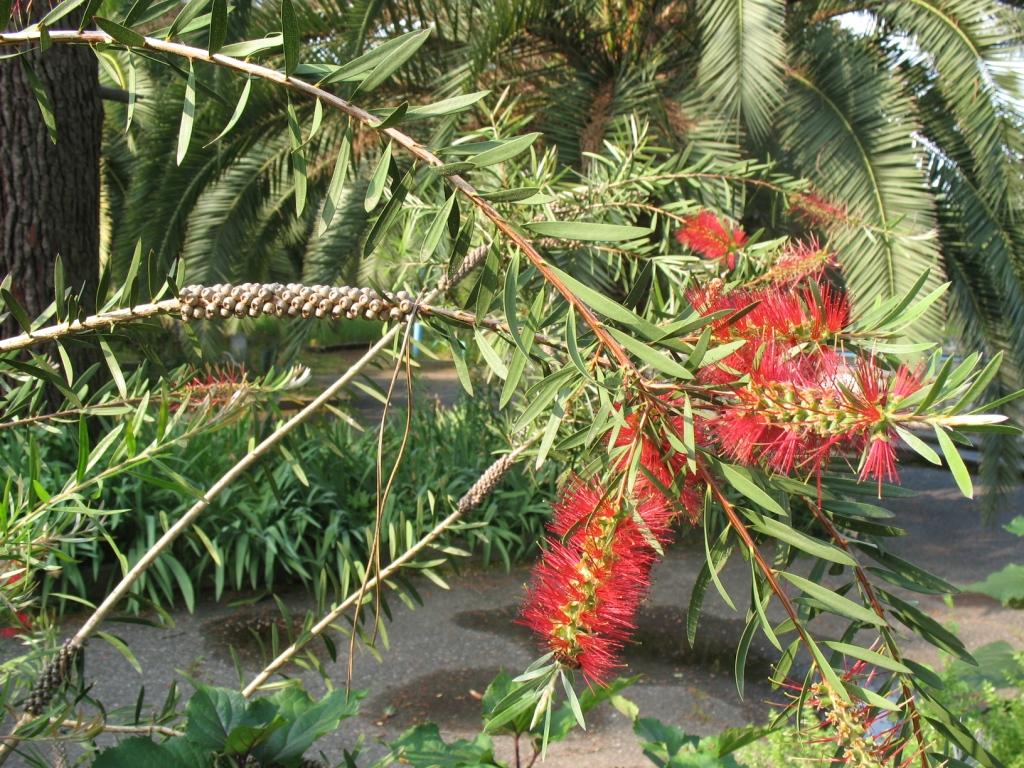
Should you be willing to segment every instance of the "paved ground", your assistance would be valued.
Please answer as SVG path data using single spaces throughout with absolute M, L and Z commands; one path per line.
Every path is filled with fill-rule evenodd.
M 518 672 L 536 656 L 536 649 L 528 631 L 514 623 L 527 572 L 520 568 L 508 573 L 469 569 L 451 579 L 452 590 L 446 593 L 429 583 L 420 586 L 426 605 L 412 612 L 396 601 L 394 619 L 388 626 L 390 645 L 382 665 L 364 650 L 356 658 L 355 686 L 371 690 L 361 714 L 325 743 L 336 758 L 363 733 L 369 742 L 366 753 L 380 755 L 376 741 L 394 736 L 410 725 L 430 718 L 444 724 L 446 736 L 468 735 L 479 725 L 479 695 L 501 667 Z M 676 545 L 656 570 L 651 596 L 640 612 L 638 643 L 627 652 L 628 671 L 645 677 L 626 693 L 646 713 L 698 733 L 713 733 L 725 727 L 761 719 L 774 695 L 764 683 L 774 656 L 768 644 L 756 640 L 749 658 L 745 700 L 739 700 L 732 677 L 732 653 L 742 628 L 741 617 L 731 612 L 711 589 L 694 650 L 687 647 L 683 620 L 691 585 L 704 556 L 694 541 Z M 96 682 L 91 694 L 111 707 L 133 705 L 140 684 L 145 683 L 148 697 L 156 701 L 180 672 L 222 685 L 238 684 L 228 646 L 239 646 L 246 676 L 258 669 L 258 651 L 247 628 L 273 615 L 273 603 L 235 607 L 202 603 L 194 615 L 178 615 L 174 629 L 157 630 L 130 623 L 108 627 L 129 642 L 146 671 L 144 680 L 110 646 L 95 640 L 89 648 L 87 676 Z M 896 547 L 898 552 L 960 584 L 974 581 L 1010 562 L 1024 562 L 1024 542 L 997 527 L 983 528 L 973 505 L 961 499 L 947 474 L 927 469 L 909 469 L 904 472 L 905 485 L 923 490 L 918 498 L 890 503 L 909 534 Z M 624 717 L 609 708 L 590 716 L 590 732 L 555 747 L 549 755 L 548 766 L 627 767 L 645 765 Z M 1024 611 L 1006 611 L 988 598 L 964 595 L 949 605 L 938 599 L 922 598 L 921 605 L 940 621 L 956 623 L 969 647 L 975 648 L 996 639 L 1024 647 Z M 744 563 L 734 556 L 723 578 L 739 601 L 744 593 Z M 927 647 L 911 640 L 906 647 L 913 658 L 934 663 L 937 656 Z M 1005 505 L 1004 520 L 1024 509 L 1024 490 Z M 285 596 L 295 612 L 308 605 L 300 595 Z M 322 683 L 312 675 L 305 676 L 312 691 L 322 691 Z M 335 680 L 344 680 L 343 668 L 335 666 Z

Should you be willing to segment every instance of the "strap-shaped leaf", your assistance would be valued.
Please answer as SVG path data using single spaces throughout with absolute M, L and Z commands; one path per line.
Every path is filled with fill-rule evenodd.
M 189 62 L 188 76 L 179 130 L 176 157 L 176 164 L 180 166 L 186 155 L 191 139 L 196 108 L 196 80 L 193 62 Z
M 813 599 L 828 611 L 870 625 L 883 626 L 887 623 L 873 611 L 847 598 L 841 596 L 832 590 L 826 587 L 790 572 L 780 572 L 780 576 L 801 590 L 804 594 Z
M 299 49 L 300 44 L 299 35 L 299 29 L 294 8 L 291 0 L 281 0 L 281 19 L 285 74 L 290 76 L 295 70 L 298 65 Z

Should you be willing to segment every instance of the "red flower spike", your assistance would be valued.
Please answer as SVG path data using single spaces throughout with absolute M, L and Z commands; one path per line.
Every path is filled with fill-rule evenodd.
M 17 612 L 13 615 L 19 626 L 13 627 L 8 627 L 0 628 L 0 638 L 6 639 L 10 639 L 31 630 L 31 620 L 28 614 L 23 612 Z
M 861 358 L 854 369 L 842 363 L 831 367 L 836 357 L 825 355 L 813 361 L 805 355 L 792 356 L 774 345 L 764 345 L 747 370 L 749 381 L 734 391 L 735 402 L 724 409 L 712 427 L 718 444 L 725 453 L 741 463 L 763 465 L 781 473 L 800 470 L 818 473 L 835 451 L 849 453 L 865 450 L 860 479 L 898 480 L 893 442 L 897 435 L 891 424 L 890 400 L 921 386 L 916 376 L 904 369 L 893 375 L 880 370 L 872 358 Z
M 535 568 L 520 620 L 536 632 L 561 663 L 581 670 L 589 681 L 600 683 L 618 666 L 617 655 L 635 627 L 635 612 L 649 585 L 649 573 L 655 557 L 645 532 L 636 522 L 631 510 L 616 510 L 604 499 L 601 487 L 582 484 L 577 480 L 555 506 L 555 518 L 549 528 L 548 546 Z M 656 519 L 645 519 L 644 515 L 655 511 L 649 498 L 637 506 L 636 511 L 655 538 L 667 540 L 668 528 Z
M 793 286 L 805 279 L 820 280 L 827 268 L 836 266 L 835 257 L 831 252 L 821 247 L 818 240 L 814 235 L 805 240 L 796 240 L 789 242 L 766 273 L 765 278 L 771 283 L 782 286 Z
M 849 304 L 845 294 L 827 285 L 818 288 L 817 295 L 809 286 L 800 292 L 774 285 L 766 288 L 738 290 L 725 294 L 692 289 L 687 295 L 688 301 L 703 317 L 731 309 L 735 315 L 724 317 L 712 326 L 716 337 L 723 340 L 737 338 L 756 339 L 761 341 L 782 340 L 795 344 L 805 341 L 823 341 L 841 332 L 849 322 Z
M 735 268 L 737 250 L 743 247 L 747 240 L 747 234 L 740 228 L 730 228 L 711 212 L 704 210 L 695 215 L 686 217 L 682 228 L 675 233 L 679 242 L 707 259 L 726 259 L 727 267 L 731 270 Z
M 847 209 L 843 205 L 832 203 L 818 193 L 812 191 L 793 195 L 790 201 L 789 210 L 790 214 L 802 219 L 813 226 L 825 226 L 847 220 L 848 216 Z

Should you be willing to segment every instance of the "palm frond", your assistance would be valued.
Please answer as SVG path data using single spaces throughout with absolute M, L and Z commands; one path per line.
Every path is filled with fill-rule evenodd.
M 851 223 L 834 229 L 832 246 L 839 252 L 855 303 L 863 306 L 879 298 L 906 292 L 925 270 L 930 270 L 929 288 L 937 286 L 942 278 L 934 195 L 927 187 L 922 170 L 923 153 L 913 137 L 919 127 L 914 118 L 914 104 L 879 54 L 868 43 L 832 25 L 806 35 L 796 69 L 791 71 L 792 86 L 782 113 L 780 141 L 793 170 L 811 180 L 825 196 L 848 207 Z M 915 329 L 918 336 L 937 338 L 941 332 L 942 311 L 938 308 Z
M 935 83 L 956 120 L 960 133 L 970 150 L 973 175 L 978 178 L 981 194 L 999 211 L 1009 204 L 1009 197 L 1013 176 L 1019 178 L 1024 139 L 1022 108 L 1024 104 L 1024 76 L 1021 69 L 1024 41 L 1020 24 L 1004 6 L 991 0 L 901 0 L 882 3 L 872 10 L 892 29 L 890 44 L 895 58 L 925 59 L 925 67 L 934 72 Z M 907 45 L 906 35 L 910 37 L 914 46 Z
M 782 0 L 700 0 L 702 49 L 698 78 L 699 86 L 713 105 L 738 128 L 747 127 L 755 138 L 765 138 L 771 130 L 772 118 L 785 93 L 783 72 L 786 59 L 786 46 L 783 34 L 786 6 Z

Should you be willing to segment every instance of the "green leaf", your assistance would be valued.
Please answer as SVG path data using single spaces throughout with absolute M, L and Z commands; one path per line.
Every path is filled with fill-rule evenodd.
M 754 530 L 790 545 L 817 558 L 852 567 L 856 566 L 856 562 L 848 553 L 833 545 L 814 538 L 794 529 L 781 520 L 759 515 L 752 515 Z
M 945 429 L 936 424 L 934 430 L 944 457 L 949 468 L 961 492 L 968 498 L 973 498 L 973 486 L 969 472 L 962 458 Z
M 190 61 L 182 114 L 179 129 L 176 158 L 176 164 L 180 166 L 186 155 L 191 138 L 196 108 L 196 82 L 194 66 L 191 60 Z
M 290 156 L 292 167 L 296 216 L 301 216 L 305 207 L 307 190 L 307 183 L 306 160 L 302 138 L 301 128 L 296 111 L 289 95 L 287 103 L 287 112 L 291 151 Z
M 381 120 L 368 123 L 369 127 L 379 131 L 389 128 L 402 122 L 408 110 L 408 102 L 404 102 L 386 114 Z
M 911 670 L 903 664 L 886 655 L 848 643 L 825 640 L 824 645 L 849 657 L 865 661 L 873 666 L 904 674 L 912 674 Z
M 636 330 L 642 335 L 649 339 L 661 338 L 662 331 L 659 327 L 640 317 L 633 312 L 594 289 L 582 283 L 558 268 L 549 265 L 549 269 L 556 274 L 569 290 L 579 299 L 592 309 L 610 319 Z
M 391 197 L 371 228 L 363 248 L 363 257 L 370 256 L 383 239 L 400 214 L 416 167 L 412 167 L 406 174 L 394 190 Z
M 36 73 L 25 58 L 21 58 L 20 60 L 26 80 L 39 108 L 50 139 L 52 143 L 57 144 L 57 129 L 53 106 L 49 93 Z
M 285 64 L 284 69 L 286 75 L 290 77 L 298 65 L 300 40 L 298 24 L 291 0 L 282 0 L 280 12 L 281 16 L 282 33 L 284 60 Z
M 283 46 L 283 36 L 279 34 L 272 34 L 262 38 L 229 44 L 221 48 L 220 55 L 230 57 L 246 59 L 260 53 L 264 53 L 277 50 Z
M 471 397 L 473 396 L 473 388 L 471 379 L 465 357 L 465 352 L 461 341 L 453 335 L 449 337 L 449 345 L 452 355 L 453 361 L 460 383 L 467 394 Z
M 917 453 L 931 463 L 937 465 L 941 465 L 941 460 L 937 453 L 921 439 L 908 430 L 896 425 L 895 428 L 897 433 L 903 441 Z
M 189 0 L 176 17 L 166 33 L 166 38 L 168 39 L 182 33 L 183 29 L 200 15 L 206 8 L 211 0 Z
M 759 624 L 757 614 L 751 614 L 739 639 L 734 661 L 734 677 L 737 690 L 740 699 L 744 699 L 745 668 L 748 652 L 755 632 Z
M 86 0 L 63 0 L 46 13 L 38 23 L 40 27 L 51 27 L 58 21 L 63 18 L 83 4 Z M 0 16 L 0 20 L 6 28 L 9 18 L 10 10 L 9 8 L 7 14 Z
M 260 764 L 267 765 L 277 764 L 286 765 L 300 759 L 318 739 L 337 730 L 342 720 L 355 716 L 359 711 L 359 701 L 365 696 L 365 692 L 349 692 L 342 688 L 328 693 L 318 702 L 312 703 L 305 693 L 290 688 L 274 695 L 272 699 L 284 717 L 284 723 L 276 729 L 258 746 L 252 752 Z
M 684 366 L 667 355 L 654 349 L 631 335 L 613 327 L 606 328 L 616 340 L 631 353 L 648 365 L 661 372 L 675 379 L 692 379 L 694 374 Z
M 1020 537 L 1024 537 L 1024 515 L 1018 515 L 1007 524 L 1003 526 L 1006 531 Z
M 593 376 L 588 369 L 582 357 L 578 347 L 578 343 L 575 308 L 570 307 L 568 311 L 566 323 L 566 341 L 570 360 L 580 373 L 590 381 L 594 381 Z
M 782 518 L 789 517 L 781 505 L 765 491 L 752 479 L 748 469 L 722 463 L 718 465 L 726 481 L 736 490 L 762 508 Z
M 215 54 L 220 50 L 224 43 L 226 38 L 228 9 L 226 0 L 213 0 L 211 8 L 211 19 L 208 43 L 208 51 L 211 55 Z
M 97 16 L 93 18 L 97 26 L 116 41 L 126 46 L 133 47 L 141 47 L 145 45 L 145 40 L 144 36 L 135 31 L 108 19 Z
M 240 95 L 239 99 L 231 116 L 228 122 L 220 133 L 205 146 L 209 146 L 218 141 L 228 134 L 235 126 L 243 115 L 248 100 L 251 92 L 252 78 L 247 78 Z
M 791 583 L 828 610 L 842 616 L 871 625 L 883 626 L 887 623 L 874 612 L 860 604 L 839 595 L 828 588 L 795 574 L 783 571 L 779 575 Z
M 199 684 L 188 704 L 186 734 L 187 738 L 198 746 L 214 751 L 221 751 L 226 746 L 229 734 L 237 727 L 257 724 L 258 719 L 247 712 L 246 701 L 239 692 Z
M 106 339 L 101 338 L 98 342 L 102 352 L 103 356 L 120 395 L 123 399 L 127 397 L 127 390 L 126 383 L 115 356 L 112 351 Z
M 26 311 L 9 290 L 5 287 L 0 287 L 0 296 L 3 300 L 3 305 L 5 309 L 11 313 L 22 330 L 26 333 L 31 333 L 31 321 Z
M 516 249 L 505 272 L 503 296 L 503 309 L 512 339 L 523 355 L 528 356 L 529 352 L 524 343 L 519 328 L 517 302 L 519 291 L 520 252 Z
M 433 256 L 446 228 L 449 217 L 456 201 L 456 196 L 454 192 L 448 196 L 445 203 L 435 216 L 424 238 L 420 253 L 422 260 L 429 261 Z
M 375 169 L 371 175 L 366 191 L 364 203 L 364 209 L 369 212 L 376 208 L 383 194 L 392 160 L 392 144 L 389 142 L 379 159 Z
M 397 739 L 389 743 L 391 752 L 380 765 L 396 765 L 400 764 L 423 768 L 468 768 L 476 766 L 482 767 L 494 765 L 493 748 L 490 737 L 485 734 L 479 734 L 473 741 L 459 740 L 449 743 L 444 741 L 436 724 L 429 723 L 413 727 L 406 731 Z
M 493 203 L 503 203 L 520 201 L 534 196 L 540 191 L 540 187 L 522 187 L 516 188 L 498 190 L 480 193 L 481 197 Z
M 1010 563 L 1000 570 L 990 574 L 983 580 L 969 584 L 964 587 L 965 591 L 987 595 L 998 601 L 1005 607 L 1024 608 L 1024 565 Z
M 351 132 L 346 130 L 339 148 L 334 169 L 320 216 L 319 236 L 322 236 L 330 227 L 340 207 L 351 154 Z
M 586 730 L 586 726 L 583 712 L 576 694 L 563 669 L 560 675 L 562 684 L 565 691 L 568 703 L 575 719 L 581 729 Z
M 93 764 L 93 768 L 138 768 L 142 766 L 161 766 L 161 768 L 208 768 L 213 765 L 213 756 L 189 743 L 184 737 L 175 737 L 159 744 L 146 737 L 139 736 L 122 739 L 116 746 L 105 749 L 99 754 Z
M 405 122 L 442 116 L 457 113 L 466 109 L 475 104 L 491 92 L 487 90 L 483 90 L 442 100 L 431 104 L 413 107 L 409 108 L 405 116 Z
M 567 240 L 617 242 L 649 237 L 652 233 L 652 229 L 636 226 L 608 224 L 595 222 L 567 221 L 541 221 L 527 223 L 525 227 L 536 234 L 543 236 Z
M 124 641 L 115 635 L 104 631 L 96 631 L 96 635 L 105 641 L 118 651 L 122 656 L 140 675 L 143 674 L 142 667 L 135 655 Z
M 379 61 L 359 84 L 357 91 L 364 93 L 369 92 L 384 82 L 399 68 L 414 55 L 419 48 L 423 45 L 431 33 L 431 27 L 422 30 L 406 34 L 401 37 L 399 42 L 379 57 Z M 381 45 L 377 50 L 385 46 Z
M 508 368 L 487 339 L 480 328 L 475 328 L 474 331 L 475 340 L 483 358 L 494 373 L 500 378 L 504 380 L 508 377 Z
M 470 161 L 474 167 L 479 168 L 497 164 L 514 157 L 529 148 L 541 134 L 535 132 L 504 141 L 497 146 L 474 155 Z

